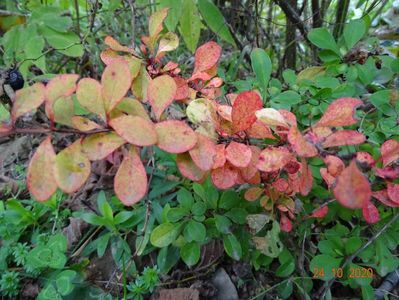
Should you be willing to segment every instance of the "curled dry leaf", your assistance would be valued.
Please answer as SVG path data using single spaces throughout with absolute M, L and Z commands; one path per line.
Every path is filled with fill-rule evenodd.
M 355 112 L 355 108 L 363 104 L 361 100 L 353 98 L 341 98 L 336 100 L 330 104 L 320 120 L 313 127 L 327 127 L 348 126 L 357 123 L 357 119 L 354 116 Z
M 364 143 L 366 139 L 366 137 L 362 134 L 356 131 L 352 130 L 341 130 L 336 132 L 335 132 L 328 136 L 322 144 L 323 147 L 326 148 L 339 146 L 348 145 L 355 145 Z
M 200 181 L 205 178 L 206 172 L 202 170 L 201 170 L 193 160 L 189 153 L 182 153 L 177 155 L 176 159 L 176 163 L 181 174 L 185 177 L 191 180 L 196 181 Z
M 88 158 L 82 151 L 81 143 L 81 139 L 79 139 L 57 154 L 55 159 L 54 170 L 54 176 L 56 181 L 59 188 L 66 193 L 72 193 L 80 189 L 84 184 L 88 178 L 90 174 L 91 170 L 91 166 L 90 162 Z
M 157 133 L 154 124 L 150 121 L 141 117 L 128 115 L 126 115 L 110 120 L 109 124 L 116 132 L 120 136 L 124 139 L 129 143 L 138 146 L 150 146 L 156 144 L 157 140 Z
M 56 192 L 57 188 L 57 184 L 54 178 L 53 169 L 55 163 L 55 159 L 56 155 L 51 142 L 51 137 L 49 136 L 40 144 L 32 158 L 29 164 L 27 175 L 27 185 L 30 192 L 35 199 L 39 201 L 43 201 L 47 200 Z
M 115 176 L 114 181 L 114 189 L 117 196 L 121 201 L 125 205 L 130 206 L 138 202 L 146 195 L 147 191 L 147 183 L 148 185 L 147 175 L 143 164 L 138 153 L 138 151 L 135 147 L 131 146 L 129 150 L 125 155 L 121 164 Z
M 244 168 L 248 166 L 251 161 L 252 153 L 251 148 L 244 144 L 235 142 L 236 141 L 232 141 L 226 148 L 225 152 L 226 154 L 226 159 L 233 165 L 240 168 Z
M 234 132 L 237 132 L 245 130 L 251 127 L 251 126 L 257 119 L 255 112 L 261 109 L 263 105 L 263 103 L 258 93 L 254 91 L 244 91 L 239 94 L 233 104 L 231 116 L 232 116 L 233 128 Z
M 93 134 L 83 139 L 82 146 L 83 151 L 91 161 L 100 160 L 105 158 L 112 153 L 121 146 L 127 142 L 115 133 L 113 132 L 105 132 L 103 133 Z
M 182 153 L 186 152 L 190 150 L 196 145 L 197 141 L 197 136 L 193 130 L 184 122 L 176 120 L 168 120 L 155 124 L 155 128 L 157 133 L 158 139 L 157 146 L 161 149 L 170 153 Z
M 371 190 L 369 182 L 367 178 L 361 173 L 356 164 L 356 160 L 352 160 L 352 161 L 348 167 L 344 169 L 337 179 L 337 183 L 333 190 L 335 196 L 339 203 L 346 207 L 353 209 L 359 208 L 363 208 L 366 203 L 370 201 L 371 195 Z
M 31 111 L 37 108 L 45 101 L 46 97 L 46 91 L 45 86 L 41 83 L 36 83 L 29 87 L 16 91 L 16 97 L 12 107 L 11 115 L 13 120 L 15 120 L 22 115 Z
M 148 99 L 150 103 L 156 117 L 159 120 L 162 114 L 165 110 L 173 101 L 175 97 L 177 89 L 177 86 L 173 78 L 168 75 L 162 75 L 154 79 L 149 83 L 147 93 Z

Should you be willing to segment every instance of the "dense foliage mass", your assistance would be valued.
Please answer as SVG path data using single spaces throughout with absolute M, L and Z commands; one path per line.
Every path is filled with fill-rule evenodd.
M 399 109 L 395 78 L 399 72 L 399 58 L 369 51 L 366 57 L 356 57 L 359 43 L 366 38 L 371 22 L 369 16 L 351 21 L 337 34 L 332 35 L 326 28 L 314 28 L 305 36 L 321 62 L 298 73 L 288 68 L 281 72 L 281 81 L 273 76 L 273 56 L 262 48 L 253 48 L 249 55 L 243 51 L 239 60 L 248 59 L 255 76 L 232 81 L 232 74 L 237 72 L 234 61 L 225 69 L 220 66 L 224 51 L 219 43 L 210 40 L 197 47 L 199 25 L 191 15 L 184 15 L 173 25 L 174 8 L 161 7 L 149 17 L 147 32 L 137 47 L 124 45 L 108 34 L 104 39 L 105 46 L 98 55 L 105 66 L 100 77 L 87 77 L 71 73 L 51 76 L 48 80 L 31 80 L 25 84 L 21 73 L 27 75 L 30 47 L 20 53 L 20 71 L 11 67 L 3 89 L 10 99 L 0 112 L 0 138 L 33 135 L 40 137 L 26 169 L 26 184 L 32 199 L 20 201 L 14 197 L 2 200 L 0 208 L 0 235 L 2 242 L 0 269 L 6 271 L 0 281 L 1 294 L 12 297 L 18 295 L 19 269 L 23 269 L 32 279 L 46 274 L 37 293 L 40 299 L 72 297 L 81 293 L 113 297 L 85 286 L 84 270 L 88 266 L 97 267 L 87 260 L 96 251 L 97 259 L 112 260 L 115 268 L 105 290 L 115 276 L 125 299 L 140 299 L 163 284 L 173 286 L 184 285 L 186 279 L 179 276 L 210 270 L 222 263 L 224 251 L 232 260 L 249 262 L 255 271 L 271 271 L 279 281 L 271 287 L 254 290 L 253 299 L 260 299 L 269 291 L 283 297 L 329 297 L 335 280 L 351 288 L 367 300 L 373 297 L 377 281 L 399 267 L 399 259 L 393 254 L 398 244 L 399 168 L 398 113 Z M 63 15 L 58 25 L 51 24 L 41 13 L 39 8 L 25 25 L 14 26 L 3 39 L 5 63 L 14 53 L 11 33 L 23 35 L 20 26 L 41 31 L 41 44 L 47 43 L 68 57 L 81 57 L 83 49 L 75 33 L 68 34 L 72 42 L 59 47 L 55 45 L 71 20 Z M 223 40 L 235 46 L 237 41 L 223 20 L 223 16 L 213 1 L 197 1 L 203 20 Z M 179 36 L 170 30 L 178 25 L 187 48 L 194 53 L 192 70 L 186 65 L 177 63 L 173 53 L 179 50 Z M 97 205 L 83 199 L 76 210 L 73 203 L 81 195 L 88 196 L 87 189 L 94 193 Z M 42 53 L 37 53 L 36 66 L 45 68 Z M 195 14 L 198 6 L 191 0 L 184 3 Z M 80 242 L 87 223 L 94 227 Z M 179 279 L 170 281 L 162 277 L 172 273 Z M 174 271 L 181 259 L 185 265 L 182 271 Z M 108 195 L 104 192 L 111 184 L 114 190 Z M 149 256 L 151 263 L 138 260 Z M 69 203 L 67 209 L 61 210 L 63 203 Z

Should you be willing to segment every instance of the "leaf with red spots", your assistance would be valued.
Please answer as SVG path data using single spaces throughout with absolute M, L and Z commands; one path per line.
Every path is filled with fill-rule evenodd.
M 357 119 L 354 116 L 355 112 L 355 108 L 363 104 L 361 100 L 353 98 L 341 98 L 336 100 L 330 104 L 320 120 L 313 126 L 318 127 L 327 127 L 348 126 L 357 123 Z
M 45 95 L 46 90 L 44 85 L 41 83 L 36 83 L 29 87 L 16 91 L 16 97 L 12 107 L 12 111 L 11 113 L 13 120 L 15 120 L 22 115 L 31 111 L 39 107 L 45 100 L 46 94 Z
M 356 160 L 352 160 L 352 161 L 348 167 L 344 169 L 337 179 L 337 183 L 333 190 L 335 196 L 339 203 L 344 206 L 352 209 L 361 208 L 365 205 L 365 203 L 369 202 L 371 197 L 371 191 L 370 184 L 367 178 L 361 173 L 356 164 Z
M 393 202 L 388 196 L 387 189 L 383 189 L 385 190 L 376 191 L 372 192 L 372 197 L 376 199 L 385 205 L 389 207 L 395 207 L 393 208 L 399 207 L 399 203 Z
M 106 111 L 108 112 L 112 111 L 125 96 L 127 92 L 130 88 L 132 84 L 132 77 L 128 66 L 125 61 L 116 60 L 110 64 L 106 66 L 102 75 L 101 81 L 102 89 L 102 95 L 104 100 Z
M 372 224 L 373 224 L 377 223 L 380 219 L 379 213 L 377 207 L 370 201 L 369 201 L 362 207 L 363 216 L 367 223 Z
M 314 211 L 313 212 L 311 216 L 311 217 L 318 218 L 324 218 L 328 213 L 328 206 L 326 205 L 324 206 L 323 206 L 319 208 Z
M 54 178 L 53 169 L 54 167 L 56 154 L 51 143 L 51 137 L 49 136 L 43 141 L 37 149 L 31 160 L 29 164 L 27 175 L 27 185 L 30 192 L 35 199 L 39 201 L 43 201 L 47 200 L 56 192 L 57 188 L 57 184 Z
M 115 176 L 114 181 L 114 187 L 115 193 L 124 205 L 129 206 L 133 205 L 139 201 L 146 195 L 147 191 L 147 187 L 148 181 L 146 172 L 137 150 L 136 148 L 131 146 L 129 150 L 125 155 L 121 164 Z
M 216 169 L 224 166 L 224 165 L 226 161 L 225 145 L 223 144 L 217 144 L 215 149 L 216 151 L 216 153 L 213 166 L 212 165 L 212 169 Z
M 220 57 L 221 53 L 221 47 L 215 42 L 211 41 L 201 46 L 197 49 L 195 53 L 195 57 L 194 74 L 206 71 L 210 69 L 216 65 Z
M 165 110 L 173 101 L 175 97 L 177 89 L 177 86 L 173 78 L 168 75 L 163 75 L 154 79 L 149 83 L 147 93 L 148 99 L 150 103 L 156 117 L 159 120 L 162 114 Z
M 251 150 L 247 145 L 233 141 L 226 147 L 226 159 L 233 165 L 237 167 L 242 168 L 246 167 L 250 163 L 252 154 Z
M 101 117 L 105 122 L 106 118 L 105 113 L 104 102 L 102 96 L 102 89 L 101 84 L 97 81 L 93 79 L 89 78 L 82 78 L 78 83 L 76 93 L 77 99 L 80 104 L 89 111 Z
M 315 146 L 307 141 L 302 135 L 301 133 L 296 126 L 292 126 L 289 130 L 287 138 L 293 149 L 300 157 L 312 157 L 317 156 L 318 152 Z
M 399 184 L 390 183 L 390 181 L 387 185 L 387 191 L 389 199 L 394 202 L 398 204 L 399 204 Z
M 383 162 L 384 167 L 399 159 L 399 142 L 395 140 L 388 140 L 381 145 L 381 154 Z
M 46 87 L 46 96 L 45 105 L 46 113 L 50 120 L 54 121 L 54 113 L 53 106 L 56 101 L 61 97 L 67 97 L 71 95 L 75 92 L 76 88 L 76 82 L 80 75 L 74 74 L 62 74 L 64 75 L 59 75 L 50 80 Z
M 244 197 L 247 201 L 255 201 L 261 197 L 264 193 L 264 191 L 262 188 L 258 187 L 251 187 L 245 192 Z
M 268 172 L 272 172 L 277 171 L 284 167 L 291 159 L 292 155 L 287 149 L 282 147 L 276 148 L 269 147 L 269 148 L 264 149 L 261 153 L 259 157 L 259 161 L 257 165 L 257 168 L 261 171 Z
M 292 229 L 293 228 L 291 220 L 285 215 L 286 214 L 281 213 L 280 218 L 280 227 L 281 231 L 288 232 L 290 232 Z
M 244 91 L 238 95 L 233 105 L 232 110 L 232 116 L 233 128 L 234 132 L 237 132 L 245 130 L 251 127 L 253 123 L 257 120 L 255 112 L 261 109 L 263 105 L 262 101 L 258 93 L 251 91 Z
M 100 160 L 105 158 L 112 153 L 121 146 L 127 142 L 115 133 L 113 132 L 107 132 L 105 133 L 101 133 L 93 134 L 83 139 L 82 146 L 83 151 L 91 161 Z
M 87 156 L 83 153 L 81 143 L 81 138 L 57 154 L 55 158 L 54 171 L 54 176 L 56 181 L 59 188 L 66 193 L 71 193 L 75 192 L 81 188 L 89 177 L 91 170 L 91 165 L 89 160 Z
M 197 141 L 197 137 L 195 133 L 185 122 L 176 120 L 170 120 L 162 122 L 156 124 L 155 128 L 157 132 L 158 139 L 157 146 L 161 149 L 167 152 L 172 153 L 182 153 L 186 152 L 190 150 L 196 145 Z
M 138 146 L 150 146 L 156 144 L 157 140 L 157 133 L 154 124 L 150 121 L 141 117 L 128 115 L 126 115 L 110 120 L 109 125 L 115 130 L 117 134 L 123 138 L 129 143 Z
M 197 143 L 194 148 L 192 148 L 189 152 L 190 155 L 195 164 L 203 171 L 207 171 L 211 169 L 214 163 L 216 154 L 216 149 L 215 144 L 212 140 L 205 136 L 201 134 L 197 133 Z
M 200 169 L 197 165 L 192 159 L 189 153 L 181 153 L 183 154 L 178 154 L 176 158 L 176 163 L 181 174 L 185 177 L 191 180 L 196 181 L 201 181 L 205 176 L 206 172 Z
M 352 130 L 341 130 L 336 132 L 335 132 L 328 136 L 322 144 L 323 147 L 326 148 L 339 146 L 350 145 L 355 145 L 364 143 L 366 139 L 366 137 L 362 134 L 356 131 Z
M 217 188 L 222 189 L 228 189 L 234 186 L 236 182 L 238 174 L 237 170 L 231 165 L 227 162 L 224 166 L 216 169 L 212 170 L 211 175 L 212 181 Z
M 71 122 L 73 126 L 73 127 L 81 131 L 86 132 L 96 129 L 100 129 L 101 127 L 96 123 L 87 118 L 80 116 L 74 116 L 71 118 Z

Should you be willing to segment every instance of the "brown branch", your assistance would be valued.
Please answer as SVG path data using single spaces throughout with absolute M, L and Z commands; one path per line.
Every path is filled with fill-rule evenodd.
M 55 132 L 57 133 L 64 134 L 69 134 L 88 135 L 98 133 L 106 132 L 110 132 L 111 130 L 106 128 L 102 129 L 97 129 L 90 131 L 84 132 L 76 129 L 64 128 L 54 128 L 40 127 L 38 128 L 14 128 L 9 131 L 10 132 L 1 133 L 0 136 L 2 137 L 11 136 L 17 134 L 47 134 Z

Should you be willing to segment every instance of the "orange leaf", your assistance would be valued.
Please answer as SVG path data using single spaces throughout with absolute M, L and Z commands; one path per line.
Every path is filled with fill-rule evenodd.
M 159 120 L 162 114 L 165 110 L 173 101 L 175 97 L 177 89 L 177 86 L 173 78 L 168 75 L 163 75 L 154 79 L 149 83 L 147 93 L 148 99 L 150 103 L 156 117 Z
M 309 194 L 312 189 L 313 183 L 313 176 L 309 166 L 308 165 L 305 159 L 302 159 L 301 163 L 300 176 L 300 181 L 299 190 L 301 194 L 301 195 L 305 196 Z
M 176 84 L 177 88 L 175 96 L 175 100 L 183 100 L 189 97 L 189 87 L 185 79 L 181 77 L 175 77 L 173 78 Z
M 56 156 L 53 147 L 51 143 L 51 137 L 49 136 L 43 141 L 37 149 L 31 160 L 29 164 L 27 175 L 27 185 L 30 192 L 35 199 L 39 201 L 43 201 L 47 200 L 56 192 L 57 188 L 57 184 L 54 178 L 53 170 Z
M 227 163 L 222 167 L 218 168 L 211 171 L 211 177 L 214 184 L 217 188 L 222 189 L 228 189 L 235 185 L 237 179 L 238 173 L 236 169 L 231 165 Z
M 127 92 L 130 88 L 132 84 L 132 77 L 128 66 L 125 61 L 116 60 L 105 68 L 101 78 L 102 92 L 103 97 L 105 105 L 107 112 L 110 112 L 113 108 L 117 106 L 119 102 L 123 99 Z
M 226 148 L 226 159 L 233 165 L 240 168 L 243 168 L 248 166 L 251 160 L 252 152 L 250 148 L 244 144 L 235 142 L 236 141 L 232 141 Z
M 224 165 L 226 161 L 225 145 L 223 144 L 217 144 L 216 147 L 216 154 L 213 166 L 212 165 L 212 169 L 216 169 L 224 166 Z
M 206 71 L 210 69 L 216 65 L 220 57 L 221 53 L 221 47 L 215 42 L 211 41 L 204 44 L 197 49 L 195 55 L 195 63 L 194 70 L 193 74 L 194 74 Z
M 265 172 L 272 172 L 277 171 L 284 167 L 291 159 L 292 158 L 292 154 L 285 148 L 281 147 L 277 148 L 267 148 L 262 151 L 259 157 L 259 160 L 257 166 L 258 169 Z
M 80 116 L 73 116 L 71 119 L 71 120 L 73 127 L 81 131 L 85 132 L 101 128 L 98 124 L 94 122 L 87 118 Z
M 385 205 L 389 207 L 399 207 L 399 203 L 393 202 L 388 196 L 387 189 L 383 189 L 385 190 L 376 191 L 372 192 L 372 197 L 376 199 Z
M 157 141 L 157 132 L 155 131 L 155 127 L 152 122 L 137 116 L 124 115 L 120 117 L 113 119 L 108 124 L 123 138 L 129 143 L 138 146 L 149 146 L 154 145 Z
M 109 46 L 112 50 L 120 52 L 124 52 L 129 53 L 134 55 L 136 54 L 134 50 L 133 49 L 126 46 L 121 45 L 119 42 L 112 37 L 111 36 L 107 36 L 104 41 L 105 44 Z
M 194 181 L 201 181 L 205 176 L 206 172 L 200 169 L 194 161 L 193 161 L 191 156 L 187 153 L 181 153 L 183 154 L 178 154 L 176 158 L 176 162 L 179 170 L 182 175 L 187 178 Z
M 345 166 L 344 162 L 339 158 L 335 156 L 331 155 L 328 155 L 323 159 L 327 167 L 328 172 L 334 177 L 338 176 L 343 170 L 344 170 Z
M 45 86 L 41 83 L 36 83 L 29 87 L 16 91 L 16 98 L 12 108 L 12 119 L 15 120 L 20 116 L 33 110 L 40 106 L 45 100 Z
M 348 126 L 357 123 L 356 117 L 354 119 L 355 108 L 363 103 L 361 100 L 353 98 L 341 98 L 336 100 L 330 104 L 322 117 L 314 126 L 317 127 L 327 127 Z
M 399 142 L 395 140 L 388 140 L 381 145 L 381 154 L 383 162 L 384 167 L 399 159 Z
M 76 94 L 78 102 L 85 108 L 89 111 L 101 117 L 105 122 L 106 118 L 105 113 L 104 102 L 102 96 L 102 89 L 101 84 L 97 81 L 93 79 L 89 78 L 83 78 L 78 82 Z
M 263 105 L 263 103 L 260 97 L 257 92 L 251 91 L 244 91 L 238 95 L 233 105 L 232 110 L 232 119 L 234 132 L 237 132 L 245 130 L 251 127 L 253 123 L 257 120 L 255 112 L 261 109 Z
M 158 137 L 158 147 L 163 150 L 170 153 L 183 153 L 192 149 L 196 145 L 197 141 L 197 137 L 195 133 L 185 122 L 176 120 L 170 120 L 162 122 L 156 124 L 155 127 Z
M 201 170 L 206 171 L 210 170 L 212 168 L 216 154 L 216 150 L 214 142 L 209 138 L 201 134 L 197 133 L 197 143 L 194 148 L 189 151 L 191 157 L 194 162 Z
M 366 138 L 364 135 L 356 131 L 352 130 L 342 130 L 335 132 L 328 136 L 324 142 L 321 145 L 325 148 L 347 145 L 352 145 L 361 144 L 365 142 Z
M 251 187 L 245 192 L 244 197 L 247 201 L 255 201 L 260 198 L 260 196 L 264 194 L 264 190 L 262 188 L 258 187 Z
M 387 185 L 387 193 L 390 200 L 397 204 L 399 204 L 399 184 L 389 183 Z
M 252 180 L 255 175 L 256 177 L 257 171 L 258 173 L 257 165 L 261 151 L 257 146 L 251 145 L 249 147 L 251 151 L 251 159 L 249 164 L 244 168 L 240 169 L 240 173 L 244 180 L 248 182 Z
M 105 158 L 112 153 L 121 146 L 126 143 L 124 139 L 120 137 L 114 132 L 102 133 L 93 134 L 83 139 L 82 145 L 83 151 L 91 161 L 100 160 Z
M 276 139 L 273 135 L 271 129 L 265 124 L 258 120 L 257 119 L 247 131 L 248 134 L 250 138 L 263 139 L 267 138 L 270 139 Z
M 374 204 L 370 201 L 369 201 L 362 207 L 363 217 L 365 218 L 366 222 L 370 224 L 374 224 L 378 222 L 380 218 L 378 210 Z
M 117 196 L 125 206 L 130 206 L 140 201 L 146 194 L 147 192 L 147 183 L 148 185 L 147 175 L 144 167 L 137 150 L 135 147 L 131 147 L 125 155 L 121 164 L 115 176 L 114 181 L 114 189 Z
M 296 126 L 292 126 L 289 130 L 287 138 L 293 149 L 300 157 L 312 157 L 317 156 L 318 152 L 315 146 L 307 141 L 302 135 L 301 133 Z
M 91 171 L 91 167 L 90 162 L 86 155 L 82 151 L 81 143 L 81 139 L 79 139 L 57 154 L 55 158 L 54 172 L 54 176 L 56 181 L 59 188 L 66 193 L 72 193 L 80 189 L 89 177 Z
M 46 99 L 45 103 L 46 113 L 50 120 L 54 121 L 54 115 L 53 106 L 56 100 L 62 97 L 67 97 L 71 95 L 75 92 L 76 88 L 76 82 L 80 75 L 74 74 L 63 74 L 56 77 L 50 80 L 46 87 Z
M 371 196 L 371 190 L 369 182 L 367 178 L 361 173 L 356 164 L 356 160 L 352 160 L 352 161 L 348 167 L 344 169 L 337 179 L 337 183 L 333 190 L 335 196 L 339 203 L 346 207 L 353 209 L 357 208 L 361 208 L 370 200 Z

